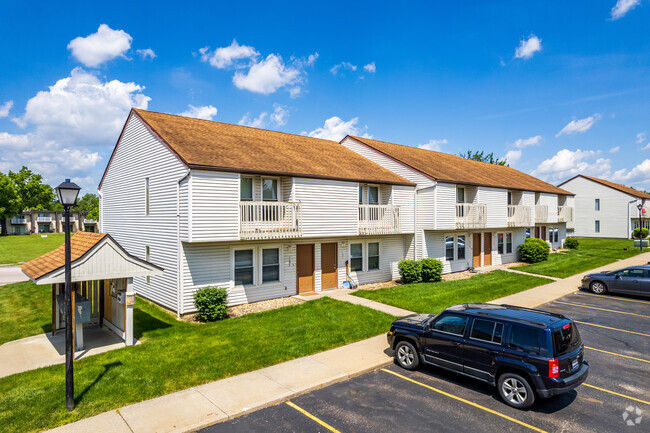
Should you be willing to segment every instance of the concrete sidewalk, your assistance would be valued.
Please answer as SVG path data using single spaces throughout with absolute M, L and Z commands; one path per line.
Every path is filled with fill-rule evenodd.
M 344 289 L 338 289 L 334 290 L 330 290 L 307 296 L 297 295 L 293 297 L 303 300 L 312 300 L 324 297 L 329 297 L 341 301 L 349 302 L 350 303 L 360 305 L 386 313 L 397 317 L 401 317 L 414 313 L 411 311 L 388 305 L 350 294 L 356 290 Z

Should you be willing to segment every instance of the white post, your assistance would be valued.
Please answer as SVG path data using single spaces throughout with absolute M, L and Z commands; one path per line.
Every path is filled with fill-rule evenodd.
M 127 279 L 126 296 L 126 303 L 124 323 L 125 339 L 125 343 L 127 347 L 133 345 L 133 305 L 135 301 L 135 293 L 133 287 L 133 278 L 131 277 Z

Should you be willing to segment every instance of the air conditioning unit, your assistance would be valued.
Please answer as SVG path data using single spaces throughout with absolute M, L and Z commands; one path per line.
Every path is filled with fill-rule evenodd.
M 117 300 L 119 304 L 125 304 L 126 300 L 126 292 L 117 292 Z

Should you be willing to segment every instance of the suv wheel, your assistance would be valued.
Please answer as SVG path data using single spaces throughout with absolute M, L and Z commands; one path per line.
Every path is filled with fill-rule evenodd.
M 406 341 L 400 341 L 397 345 L 395 349 L 395 356 L 394 354 L 395 361 L 399 366 L 408 370 L 414 370 L 418 367 L 419 363 L 419 356 L 414 346 L 410 342 Z
M 597 281 L 595 281 L 590 284 L 590 289 L 593 293 L 598 294 L 605 294 L 607 291 L 607 287 L 603 282 Z
M 509 405 L 518 409 L 524 409 L 529 407 L 535 402 L 535 396 L 533 391 L 527 380 L 522 376 L 512 373 L 504 373 L 499 377 L 498 384 L 498 389 L 501 399 Z

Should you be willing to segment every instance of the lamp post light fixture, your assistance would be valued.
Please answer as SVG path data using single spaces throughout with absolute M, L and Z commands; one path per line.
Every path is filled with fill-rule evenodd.
M 72 305 L 71 262 L 70 229 L 70 208 L 76 204 L 78 195 L 81 188 L 69 180 L 71 179 L 67 179 L 55 189 L 60 203 L 64 207 L 65 223 L 64 229 L 65 235 L 65 317 L 66 339 L 66 409 L 71 412 L 74 408 L 73 356 Z
M 639 211 L 639 242 L 640 250 L 642 251 L 643 250 L 642 239 L 643 241 L 642 230 L 642 215 L 643 203 L 638 203 L 637 208 Z

